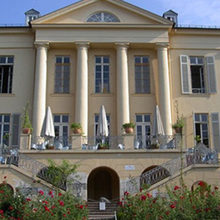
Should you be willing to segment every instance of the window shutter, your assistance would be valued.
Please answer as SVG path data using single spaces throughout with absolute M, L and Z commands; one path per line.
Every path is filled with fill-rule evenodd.
M 185 94 L 190 94 L 192 92 L 191 79 L 191 74 L 190 69 L 189 60 L 188 56 L 185 55 L 181 55 L 180 58 L 181 77 L 182 89 L 182 93 Z
M 12 117 L 12 134 L 11 145 L 14 147 L 18 147 L 19 145 L 19 139 L 20 123 L 20 114 L 13 114 Z
M 220 141 L 219 137 L 220 139 L 219 130 L 219 113 L 213 113 L 211 114 L 212 126 L 212 134 L 214 149 L 219 152 L 220 152 Z
M 206 63 L 206 67 L 208 82 L 208 87 L 209 93 L 215 93 L 217 92 L 216 81 L 215 66 L 214 61 L 214 57 L 209 56 L 211 57 L 205 57 Z

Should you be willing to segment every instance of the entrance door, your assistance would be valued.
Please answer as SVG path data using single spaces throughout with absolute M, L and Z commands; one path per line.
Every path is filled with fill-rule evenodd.
M 120 199 L 119 198 L 119 179 L 117 174 L 116 173 L 116 172 L 109 168 L 105 167 L 100 167 L 98 168 L 97 168 L 90 173 L 88 180 L 88 200 L 100 200 L 101 197 L 104 197 L 110 200 Z

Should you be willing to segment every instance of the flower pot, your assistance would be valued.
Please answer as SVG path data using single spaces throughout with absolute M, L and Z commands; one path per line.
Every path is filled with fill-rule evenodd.
M 74 134 L 81 134 L 82 132 L 81 128 L 74 128 L 73 131 Z
M 134 133 L 134 128 L 130 127 L 126 127 L 128 128 L 125 128 L 125 132 L 128 134 L 130 134 Z
M 175 131 L 175 133 L 182 134 L 182 127 L 178 127 L 174 128 Z
M 30 134 L 31 133 L 31 129 L 29 128 L 23 128 L 22 132 L 24 133 L 22 134 Z

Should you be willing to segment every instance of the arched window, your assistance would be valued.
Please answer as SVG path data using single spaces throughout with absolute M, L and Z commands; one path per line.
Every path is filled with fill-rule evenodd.
M 89 17 L 87 20 L 87 22 L 120 22 L 120 21 L 115 15 L 105 12 L 100 12 L 96 13 L 90 16 Z

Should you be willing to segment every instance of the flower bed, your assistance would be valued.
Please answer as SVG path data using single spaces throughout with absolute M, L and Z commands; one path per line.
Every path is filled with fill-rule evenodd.
M 38 194 L 31 197 L 25 197 L 18 191 L 14 194 L 8 186 L 6 180 L 4 180 L 0 188 L 0 219 L 9 220 L 7 219 L 18 220 L 40 220 L 44 219 L 49 220 L 63 220 L 61 219 L 70 220 L 86 220 L 88 214 L 87 205 L 73 196 L 74 195 L 67 193 L 69 192 L 62 193 L 58 191 L 52 191 L 46 192 L 39 190 Z
M 192 220 L 207 219 L 213 220 L 220 219 L 220 194 L 217 186 L 213 187 L 207 185 L 201 181 L 196 184 L 193 190 L 190 190 L 185 187 L 176 186 L 171 190 L 167 189 L 166 197 L 160 196 L 153 198 L 151 194 L 145 191 L 140 190 L 139 194 L 132 196 L 127 192 L 125 192 L 124 197 L 119 204 L 119 208 L 117 214 L 119 220 L 141 220 L 170 219 Z

